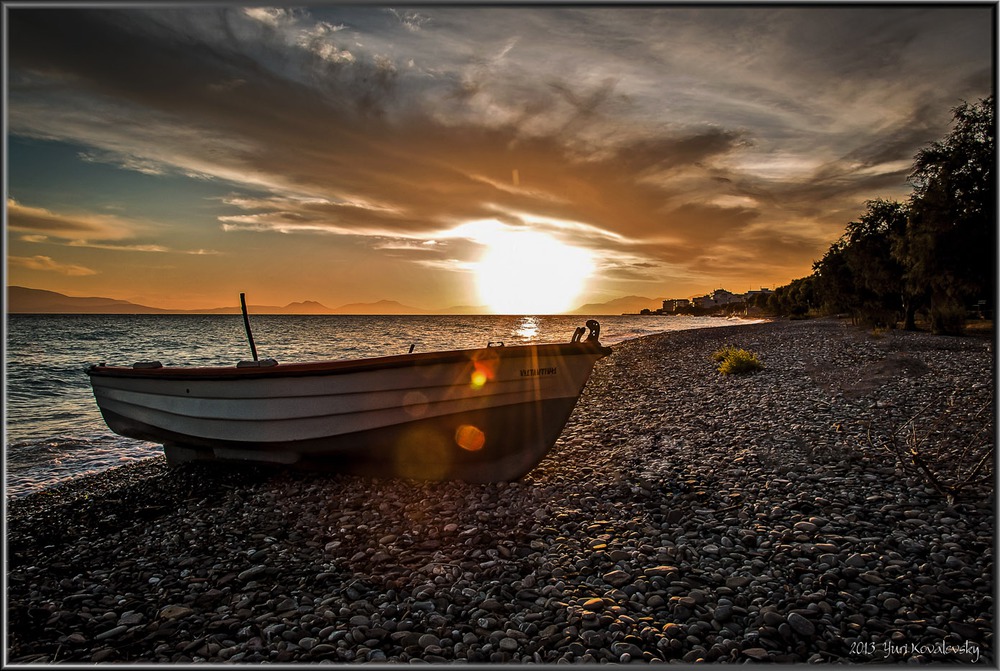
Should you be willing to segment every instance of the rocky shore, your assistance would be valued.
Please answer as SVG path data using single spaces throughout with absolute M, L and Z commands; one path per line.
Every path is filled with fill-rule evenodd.
M 994 476 L 988 450 L 993 446 L 993 340 L 895 332 L 878 335 L 833 320 L 746 325 L 659 335 L 617 345 L 613 355 L 599 363 L 562 436 L 546 460 L 519 483 L 485 485 L 433 483 L 246 469 L 167 468 L 161 459 L 139 462 L 8 503 L 8 663 L 295 662 L 801 662 L 925 662 L 993 664 Z M 765 369 L 750 376 L 720 376 L 709 355 L 726 344 L 756 352 Z M 904 454 L 911 446 L 920 454 L 921 468 Z

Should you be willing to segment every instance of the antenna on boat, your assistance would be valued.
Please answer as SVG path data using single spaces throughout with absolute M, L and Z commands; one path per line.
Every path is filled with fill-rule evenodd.
M 240 295 L 241 306 L 244 324 L 246 333 L 250 346 L 253 358 L 254 361 L 258 361 L 258 356 L 248 316 L 245 294 L 241 292 Z

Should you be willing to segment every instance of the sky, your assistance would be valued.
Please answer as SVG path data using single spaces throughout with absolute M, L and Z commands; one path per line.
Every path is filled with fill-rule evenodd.
M 271 306 L 312 299 L 332 308 L 348 303 L 393 300 L 428 310 L 478 304 L 493 312 L 557 312 L 629 295 L 682 299 L 724 288 L 736 292 L 782 285 L 805 275 L 872 198 L 905 200 L 912 190 L 906 179 L 917 151 L 949 133 L 954 107 L 986 97 L 994 90 L 994 5 L 710 5 L 550 6 L 352 5 L 61 7 L 7 4 L 6 284 L 182 309 L 234 305 L 243 291 L 251 303 Z

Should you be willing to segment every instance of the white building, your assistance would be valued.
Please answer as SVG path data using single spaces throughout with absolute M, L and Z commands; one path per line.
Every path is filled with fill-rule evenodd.
M 672 313 L 690 306 L 692 302 L 688 299 L 684 298 L 685 299 L 668 299 L 663 301 L 662 306 L 663 313 L 664 312 Z
M 744 300 L 744 296 L 735 294 L 724 289 L 721 288 L 714 291 L 711 296 L 716 305 L 725 305 L 738 302 L 742 302 Z

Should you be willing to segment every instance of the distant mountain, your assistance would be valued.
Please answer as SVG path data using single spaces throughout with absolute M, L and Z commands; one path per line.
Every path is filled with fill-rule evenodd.
M 303 302 L 294 302 L 284 306 L 248 305 L 248 313 L 253 314 L 287 314 L 294 315 L 317 314 L 329 314 L 334 313 L 331 309 L 315 301 L 305 301 Z M 216 308 L 189 310 L 172 310 L 169 312 L 193 314 L 241 314 L 242 310 L 241 306 L 229 306 Z
M 432 311 L 430 314 L 445 315 L 487 315 L 491 313 L 488 307 L 480 305 L 481 306 L 466 306 L 453 306 L 446 308 Z
M 192 309 L 184 310 L 156 308 L 128 301 L 99 297 L 73 297 L 55 292 L 10 285 L 7 289 L 6 311 L 10 313 L 95 314 L 241 314 L 241 309 L 238 305 L 205 309 Z M 332 309 L 316 301 L 307 300 L 282 306 L 250 305 L 247 310 L 252 314 L 287 314 L 294 315 L 317 314 L 384 315 L 475 315 L 490 314 L 490 310 L 484 306 L 453 306 L 438 310 L 428 310 L 388 300 L 366 303 L 351 303 Z M 593 316 L 640 312 L 643 308 L 656 309 L 662 307 L 662 300 L 636 296 L 629 296 L 601 303 L 590 303 L 581 306 L 567 314 Z
M 354 303 L 341 306 L 330 312 L 337 314 L 368 315 L 396 315 L 419 314 L 428 314 L 427 310 L 422 309 L 402 304 L 397 301 L 385 300 L 381 300 L 374 303 Z
M 240 314 L 242 310 L 239 306 L 189 310 L 182 310 L 155 308 L 122 300 L 99 297 L 73 297 L 55 292 L 10 285 L 7 289 L 6 311 L 10 313 L 87 314 Z M 315 301 L 304 301 L 290 304 L 282 307 L 274 306 L 248 306 L 248 311 L 254 314 L 332 314 L 330 309 Z
M 64 313 L 68 314 L 85 313 L 116 314 L 164 314 L 172 311 L 136 304 L 128 301 L 97 297 L 71 297 L 55 292 L 10 285 L 7 289 L 6 312 L 11 313 L 50 313 L 55 314 Z
M 296 302 L 290 303 L 283 308 L 284 312 L 295 314 L 324 314 L 330 312 L 329 308 L 316 301 L 306 300 L 308 301 Z
M 619 315 L 625 313 L 633 314 L 638 313 L 643 309 L 655 310 L 661 308 L 664 299 L 660 298 L 654 299 L 637 296 L 628 296 L 601 303 L 588 303 L 570 312 L 569 314 L 580 315 Z

